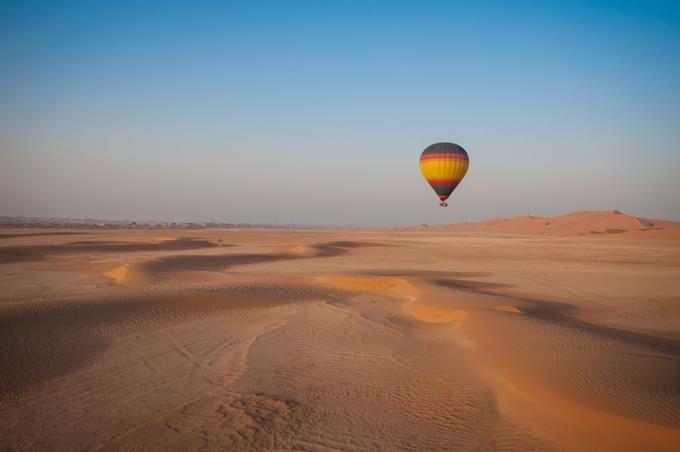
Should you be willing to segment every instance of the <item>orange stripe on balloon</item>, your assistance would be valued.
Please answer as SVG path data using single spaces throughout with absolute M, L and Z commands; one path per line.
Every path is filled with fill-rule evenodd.
M 448 161 L 455 160 L 459 160 L 468 161 L 469 159 L 467 156 L 455 154 L 428 154 L 420 156 L 420 161 L 433 160 L 444 160 Z
M 440 184 L 445 183 L 458 183 L 463 179 L 457 178 L 429 178 L 426 180 L 430 183 Z

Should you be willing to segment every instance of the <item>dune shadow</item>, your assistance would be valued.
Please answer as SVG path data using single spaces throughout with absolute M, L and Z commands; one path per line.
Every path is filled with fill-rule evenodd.
M 625 342 L 649 347 L 659 352 L 670 354 L 680 358 L 680 341 L 626 330 L 588 322 L 575 317 L 577 306 L 568 303 L 536 299 L 501 293 L 493 290 L 515 287 L 511 284 L 482 281 L 475 281 L 461 278 L 487 277 L 493 274 L 486 272 L 454 272 L 410 270 L 391 270 L 383 271 L 379 270 L 360 273 L 369 276 L 394 276 L 423 278 L 428 282 L 437 286 L 458 291 L 462 290 L 495 297 L 501 297 L 520 306 L 522 311 L 528 316 L 543 321 L 575 328 L 581 331 Z
M 0 264 L 18 263 L 25 262 L 32 262 L 44 260 L 45 256 L 36 255 L 14 250 L 2 251 L 4 250 L 0 249 Z
M 377 247 L 387 247 L 394 246 L 381 243 L 371 242 L 340 241 L 339 241 L 332 241 L 332 242 L 310 245 L 310 247 L 318 253 L 315 257 L 329 257 L 342 255 L 353 249 Z
M 221 271 L 237 265 L 247 265 L 288 260 L 315 259 L 313 258 L 339 256 L 347 253 L 352 249 L 371 245 L 352 242 L 331 242 L 308 246 L 314 253 L 310 255 L 287 253 L 243 254 L 203 255 L 174 255 L 157 258 L 140 264 L 141 268 L 152 273 L 159 273 L 185 271 Z
M 589 234 L 619 234 L 627 232 L 627 230 L 621 229 L 609 228 L 602 231 L 591 230 L 590 229 Z
M 333 241 L 326 244 L 325 245 L 333 247 L 344 248 L 357 248 L 364 247 L 381 246 L 385 246 L 377 243 L 367 242 L 341 241 Z
M 446 280 L 436 279 L 430 281 L 439 286 L 455 290 L 466 290 L 485 295 L 499 297 L 517 303 L 526 315 L 535 319 L 573 328 L 583 332 L 636 345 L 646 346 L 658 352 L 669 354 L 680 358 L 680 341 L 626 330 L 585 321 L 576 317 L 577 306 L 563 302 L 540 300 L 495 292 L 491 289 L 514 287 L 508 284 L 472 281 L 453 279 Z
M 0 263 L 22 262 L 43 259 L 47 256 L 93 253 L 119 253 L 153 251 L 177 251 L 234 246 L 227 244 L 219 244 L 204 240 L 178 239 L 155 242 L 134 242 L 100 241 L 96 240 L 71 242 L 51 245 L 35 245 L 0 247 Z
M 316 255 L 310 257 L 331 257 L 346 254 L 349 250 L 363 247 L 380 246 L 376 244 L 365 243 L 346 241 L 335 241 L 327 243 L 311 245 L 310 248 L 317 251 Z
M 577 310 L 574 305 L 564 303 L 547 301 L 527 300 L 528 305 L 524 309 L 525 313 L 531 317 L 552 323 L 574 328 L 580 331 L 623 342 L 647 347 L 661 353 L 672 355 L 680 360 L 680 341 L 672 339 L 641 333 L 589 322 L 569 314 Z
M 0 233 L 0 239 L 20 238 L 25 237 L 48 236 L 57 236 L 70 235 L 74 235 L 87 234 L 84 232 L 33 232 L 35 233 L 15 234 L 8 234 Z
M 512 287 L 512 285 L 501 283 L 469 280 L 463 279 L 451 278 L 449 279 L 430 279 L 429 281 L 437 286 L 449 288 L 453 289 L 470 290 L 491 289 Z
M 472 278 L 493 276 L 493 274 L 489 272 L 460 272 L 442 271 L 420 270 L 373 270 L 360 273 L 369 276 L 384 276 L 407 277 L 434 278 Z
M 158 258 L 142 264 L 142 268 L 153 273 L 159 273 L 183 271 L 221 271 L 235 265 L 244 265 L 278 261 L 290 259 L 299 259 L 303 257 L 299 256 L 286 254 L 231 254 L 229 255 L 177 255 Z
M 205 240 L 197 240 L 185 238 L 178 239 L 144 243 L 130 242 L 101 241 L 80 241 L 67 244 L 64 250 L 74 250 L 86 252 L 92 251 L 97 252 L 124 252 L 147 251 L 175 251 L 233 246 L 229 244 L 219 244 Z

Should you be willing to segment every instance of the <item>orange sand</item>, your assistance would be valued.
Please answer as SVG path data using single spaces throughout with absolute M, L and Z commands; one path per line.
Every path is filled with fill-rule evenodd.
M 680 240 L 672 239 L 674 225 L 612 213 L 581 213 L 555 219 L 526 218 L 436 231 L 285 231 L 229 230 L 165 231 L 142 230 L 76 231 L 7 229 L 0 242 L 0 450 L 491 450 L 644 451 L 680 450 Z M 519 230 L 535 235 L 510 237 Z

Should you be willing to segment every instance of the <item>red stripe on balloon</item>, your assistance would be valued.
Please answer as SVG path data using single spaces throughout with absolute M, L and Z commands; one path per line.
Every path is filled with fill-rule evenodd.
M 458 178 L 442 178 L 434 179 L 431 178 L 426 180 L 431 184 L 449 184 L 458 183 L 462 180 Z

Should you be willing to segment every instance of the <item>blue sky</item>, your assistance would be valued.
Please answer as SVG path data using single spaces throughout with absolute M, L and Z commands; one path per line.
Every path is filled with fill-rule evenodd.
M 680 2 L 512 2 L 351 1 L 197 2 L 3 1 L 0 5 L 0 215 L 66 216 L 140 220 L 264 222 L 351 225 L 439 223 L 528 214 L 550 215 L 584 209 L 619 209 L 635 215 L 680 220 Z M 444 210 L 418 171 L 418 155 L 429 143 L 452 140 L 469 150 L 470 170 Z

